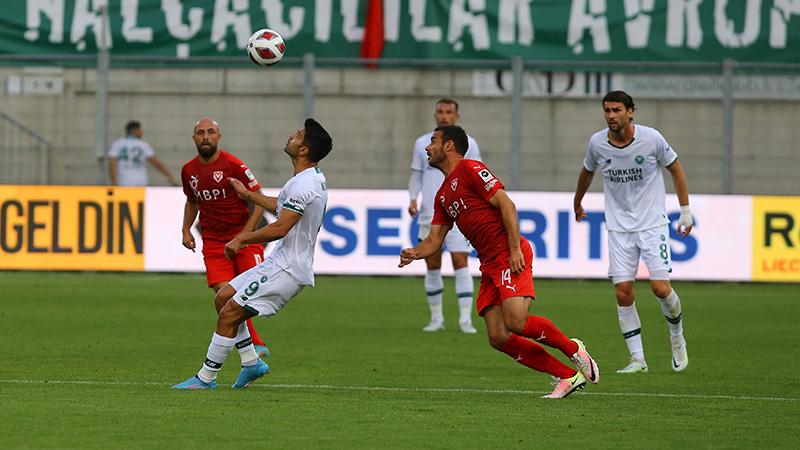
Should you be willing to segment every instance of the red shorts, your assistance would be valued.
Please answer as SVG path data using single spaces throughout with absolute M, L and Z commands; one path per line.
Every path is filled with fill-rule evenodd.
M 226 282 L 231 280 L 237 275 L 242 273 L 258 264 L 264 260 L 264 246 L 260 244 L 250 244 L 244 247 L 230 260 L 226 259 L 224 252 L 224 246 L 226 242 L 210 240 L 203 240 L 203 254 L 206 271 L 206 275 L 208 286 L 210 287 L 221 282 Z
M 532 272 L 533 252 L 530 243 L 523 239 L 521 247 L 525 263 L 523 271 L 516 274 L 512 273 L 508 264 L 507 255 L 500 256 L 505 260 L 495 260 L 486 265 L 483 261 L 481 269 L 482 274 L 480 286 L 476 301 L 476 307 L 479 315 L 483 317 L 485 308 L 496 305 L 501 305 L 504 300 L 513 297 L 535 297 L 534 284 Z M 493 268 L 483 270 L 488 265 Z

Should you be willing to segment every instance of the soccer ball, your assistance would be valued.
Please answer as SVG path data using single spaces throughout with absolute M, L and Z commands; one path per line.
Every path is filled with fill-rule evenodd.
M 249 40 L 247 48 L 248 55 L 251 61 L 260 66 L 270 66 L 280 62 L 284 55 L 285 49 L 285 44 L 283 38 L 275 31 L 268 29 L 261 29 L 252 34 Z

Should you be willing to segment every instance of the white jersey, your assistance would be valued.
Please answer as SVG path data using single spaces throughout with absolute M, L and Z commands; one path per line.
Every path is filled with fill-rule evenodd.
M 130 134 L 129 136 L 120 138 L 113 142 L 108 152 L 108 157 L 113 158 L 117 160 L 117 184 L 121 186 L 144 186 L 148 183 L 146 163 L 148 159 L 154 156 L 155 152 L 151 146 L 145 141 Z
M 301 285 L 314 285 L 313 264 L 316 240 L 321 226 L 327 203 L 328 196 L 325 177 L 318 167 L 313 167 L 304 170 L 288 180 L 279 193 L 277 204 L 277 215 L 280 216 L 282 210 L 289 210 L 303 215 L 286 236 L 277 241 L 275 248 L 267 257 L 263 264 L 273 263 L 288 273 Z
M 677 160 L 677 155 L 660 133 L 653 128 L 634 123 L 634 136 L 632 142 L 623 148 L 614 147 L 607 139 L 608 128 L 596 133 L 590 138 L 586 156 L 583 162 L 585 169 L 591 172 L 601 171 L 603 175 L 605 212 L 607 229 L 611 231 L 630 232 L 645 230 L 669 223 L 665 209 L 665 187 L 663 179 L 662 168 L 670 165 Z
M 438 169 L 429 165 L 426 148 L 430 143 L 433 132 L 429 132 L 419 137 L 415 143 L 411 166 L 412 172 L 411 177 L 421 178 L 421 185 L 422 199 L 419 205 L 417 220 L 419 224 L 431 224 L 433 216 L 433 206 L 435 197 L 438 190 L 444 180 L 444 174 Z M 470 136 L 468 136 L 468 149 L 464 158 L 481 161 L 480 151 L 477 142 Z M 409 191 L 412 199 L 416 199 L 418 192 Z

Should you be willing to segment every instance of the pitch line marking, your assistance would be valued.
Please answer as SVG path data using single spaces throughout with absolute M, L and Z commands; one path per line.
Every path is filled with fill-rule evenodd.
M 448 393 L 467 393 L 508 395 L 510 394 L 537 395 L 549 393 L 549 391 L 540 391 L 505 389 L 451 388 L 419 388 L 380 386 L 344 386 L 300 384 L 258 384 L 250 387 L 268 389 L 331 390 L 390 392 Z M 764 401 L 782 401 L 795 402 L 800 401 L 799 397 L 774 397 L 719 395 L 692 394 L 648 393 L 626 392 L 591 392 L 581 391 L 579 396 L 628 397 L 677 398 Z M 173 383 L 157 382 L 96 381 L 88 380 L 23 380 L 8 379 L 0 381 L 0 383 L 11 384 L 53 384 L 76 385 L 141 386 L 169 386 Z

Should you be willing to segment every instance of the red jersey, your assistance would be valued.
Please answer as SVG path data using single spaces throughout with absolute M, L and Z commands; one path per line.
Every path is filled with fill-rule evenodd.
M 236 178 L 252 191 L 260 190 L 261 186 L 247 166 L 236 157 L 220 149 L 216 160 L 210 163 L 203 163 L 198 155 L 182 167 L 181 176 L 184 193 L 190 201 L 196 201 L 199 209 L 201 235 L 203 239 L 226 241 L 230 240 L 243 229 L 250 215 L 250 211 L 246 202 L 238 197 L 234 189 L 229 183 L 228 178 Z
M 502 256 L 508 254 L 508 240 L 507 233 L 502 221 L 500 210 L 490 204 L 488 200 L 499 190 L 504 188 L 503 183 L 489 171 L 481 161 L 463 159 L 445 179 L 438 191 L 434 203 L 433 224 L 448 225 L 455 223 L 477 251 L 483 267 Z

